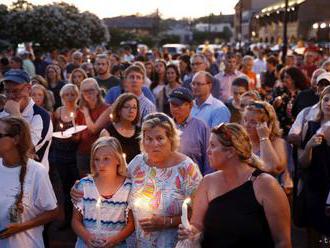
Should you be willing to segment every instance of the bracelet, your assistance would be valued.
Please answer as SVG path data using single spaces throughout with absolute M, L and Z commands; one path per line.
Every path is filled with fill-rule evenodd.
M 267 137 L 263 137 L 259 139 L 260 142 L 265 141 L 270 139 Z

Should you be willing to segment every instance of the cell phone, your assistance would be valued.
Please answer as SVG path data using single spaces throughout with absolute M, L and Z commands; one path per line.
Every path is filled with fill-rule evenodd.
M 0 230 L 0 235 L 8 230 L 8 228 L 3 228 L 5 229 Z

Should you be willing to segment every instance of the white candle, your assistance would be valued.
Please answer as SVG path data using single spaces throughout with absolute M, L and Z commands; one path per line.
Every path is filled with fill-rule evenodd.
M 71 111 L 70 116 L 72 119 L 72 121 L 75 131 L 76 129 L 75 116 L 73 111 L 72 113 Z
M 149 218 L 151 215 L 151 210 L 149 205 L 150 199 L 148 199 L 145 197 L 139 197 L 134 200 L 134 206 L 138 213 L 139 219 Z
M 101 230 L 101 205 L 102 201 L 101 203 L 101 198 L 99 197 L 96 203 L 96 226 L 97 234 L 100 234 Z
M 61 130 L 61 134 L 63 137 L 63 127 L 64 127 L 62 123 L 59 124 Z
M 181 221 L 183 225 L 186 229 L 190 229 L 190 225 L 188 217 L 188 205 L 190 202 L 191 201 L 190 198 L 186 198 L 188 199 L 185 199 L 182 205 L 182 210 Z

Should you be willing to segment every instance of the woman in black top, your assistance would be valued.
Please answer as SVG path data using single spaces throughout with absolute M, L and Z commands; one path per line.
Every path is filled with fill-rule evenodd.
M 330 217 L 326 215 L 324 209 L 328 194 L 330 190 L 330 128 L 329 124 L 330 120 L 330 86 L 327 86 L 320 95 L 319 108 L 319 113 L 314 120 L 311 120 L 306 123 L 303 129 L 304 139 L 302 145 L 304 149 L 299 159 L 300 164 L 304 168 L 303 181 L 306 214 L 305 219 L 307 227 L 313 230 L 317 239 L 320 239 L 322 235 L 330 236 Z
M 290 213 L 288 201 L 285 194 L 275 178 L 255 168 L 260 166 L 261 160 L 252 153 L 252 146 L 246 130 L 238 124 L 231 124 L 221 124 L 212 130 L 208 150 L 209 161 L 212 167 L 218 171 L 208 175 L 204 178 L 197 191 L 193 203 L 193 211 L 191 221 L 192 227 L 191 232 L 181 228 L 180 236 L 184 237 L 203 232 L 201 243 L 202 247 L 219 247 L 223 248 L 240 247 L 282 247 L 291 248 L 290 231 Z
M 139 118 L 139 102 L 136 96 L 130 93 L 124 93 L 118 97 L 112 106 L 113 107 L 111 117 L 112 121 L 106 129 L 102 131 L 101 135 L 109 135 L 114 137 L 118 139 L 122 146 L 123 151 L 126 155 L 126 162 L 129 163 L 136 155 L 140 153 L 139 140 L 140 129 L 137 125 Z

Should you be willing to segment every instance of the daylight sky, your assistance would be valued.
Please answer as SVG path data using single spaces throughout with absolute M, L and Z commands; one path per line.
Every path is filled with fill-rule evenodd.
M 65 0 L 64 2 L 73 4 L 82 11 L 86 11 L 87 10 L 99 16 L 100 18 L 117 16 L 122 15 L 126 15 L 139 13 L 143 15 L 152 13 L 158 8 L 161 14 L 162 18 L 167 18 L 172 17 L 178 19 L 185 17 L 192 18 L 209 15 L 210 13 L 217 14 L 221 12 L 224 14 L 234 14 L 234 7 L 238 0 Z M 34 4 L 47 4 L 57 1 L 55 0 L 27 0 Z M 2 4 L 10 5 L 14 0 L 0 0 Z

